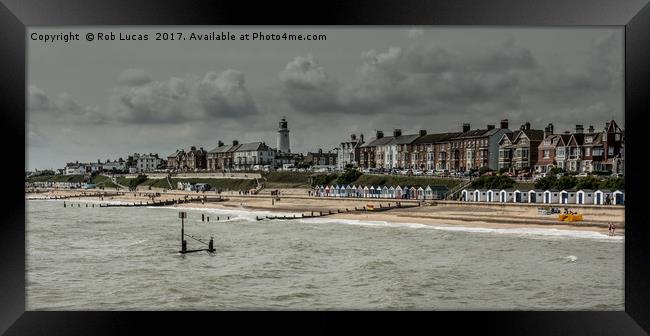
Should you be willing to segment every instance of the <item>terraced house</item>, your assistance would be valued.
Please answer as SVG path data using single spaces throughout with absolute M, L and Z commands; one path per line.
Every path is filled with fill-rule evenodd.
M 345 142 L 341 142 L 338 150 L 337 157 L 337 169 L 344 169 L 349 163 L 355 167 L 359 166 L 360 160 L 361 151 L 361 147 L 364 143 L 364 137 L 362 133 L 357 139 L 356 134 L 352 134 L 349 141 Z
M 463 133 L 456 137 L 450 140 L 449 152 L 449 170 L 462 172 L 483 167 L 488 167 L 494 170 L 498 169 L 499 142 L 504 134 L 513 132 L 508 127 L 508 119 L 501 120 L 500 128 L 497 128 L 493 125 L 487 125 L 487 129 L 479 129 L 471 130 L 469 123 L 463 124 Z
M 367 143 L 362 144 L 360 147 L 360 166 L 366 169 L 373 168 L 383 168 L 383 165 L 385 153 L 384 151 L 377 151 L 378 147 L 384 145 L 392 140 L 392 137 L 384 137 L 383 131 L 376 131 L 376 136 Z
M 538 146 L 538 153 L 537 162 L 534 167 L 536 173 L 546 173 L 555 167 L 564 168 L 565 164 L 567 150 L 567 144 L 571 138 L 571 134 L 554 134 L 554 127 L 552 123 L 544 129 L 544 139 Z
M 538 148 L 545 136 L 545 131 L 532 129 L 530 123 L 526 122 L 520 129 L 511 133 L 505 133 L 499 142 L 499 151 L 498 168 L 512 168 L 517 170 L 526 169 L 534 169 L 538 159 Z
M 411 165 L 411 169 L 430 170 L 449 170 L 449 162 L 447 157 L 451 139 L 459 136 L 463 132 L 455 132 L 453 133 L 449 133 L 427 134 L 419 138 L 413 142 L 413 149 Z

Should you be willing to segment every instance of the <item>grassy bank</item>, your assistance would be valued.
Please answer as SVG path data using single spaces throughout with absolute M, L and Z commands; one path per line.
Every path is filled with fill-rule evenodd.
M 84 175 L 45 175 L 41 176 L 31 177 L 26 180 L 29 182 L 68 182 L 81 183 L 85 182 L 97 184 L 97 187 L 112 188 L 119 187 L 114 183 L 112 182 L 110 178 L 105 176 L 99 175 L 94 176 L 88 180 L 86 179 Z

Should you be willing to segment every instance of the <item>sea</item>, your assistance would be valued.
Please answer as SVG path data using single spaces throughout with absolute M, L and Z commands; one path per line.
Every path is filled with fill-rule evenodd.
M 454 225 L 401 224 L 373 221 L 321 218 L 257 221 L 256 216 L 278 215 L 262 211 L 159 207 L 99 207 L 99 202 L 67 201 L 64 208 L 62 200 L 26 200 L 26 300 L 28 310 L 624 310 L 624 237 L 587 231 L 528 228 L 510 228 L 496 229 Z M 216 251 L 181 254 L 181 221 L 178 211 L 187 211 L 184 227 L 188 249 L 203 249 L 212 236 Z

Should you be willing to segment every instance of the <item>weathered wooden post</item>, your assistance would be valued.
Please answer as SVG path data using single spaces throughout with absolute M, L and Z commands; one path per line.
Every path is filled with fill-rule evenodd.
M 202 222 L 206 221 L 205 220 L 205 216 L 206 215 L 202 214 Z
M 64 208 L 66 207 L 66 203 L 65 200 L 63 204 Z
M 184 238 L 184 218 L 186 218 L 186 212 L 179 212 L 179 217 L 181 220 L 181 225 L 182 223 L 181 230 L 181 251 L 184 252 L 187 250 L 187 246 L 186 241 Z

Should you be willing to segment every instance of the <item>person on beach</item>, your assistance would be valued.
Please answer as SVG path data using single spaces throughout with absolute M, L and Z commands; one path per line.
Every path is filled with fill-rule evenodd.
M 616 235 L 615 234 L 615 227 L 616 229 L 615 224 L 612 223 L 611 225 L 612 227 L 612 236 Z
M 612 223 L 610 222 L 608 226 L 609 235 L 611 236 L 612 234 Z

